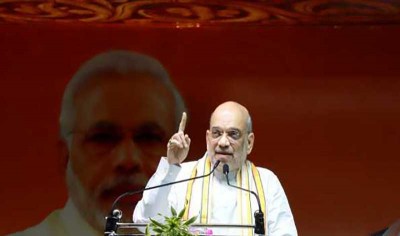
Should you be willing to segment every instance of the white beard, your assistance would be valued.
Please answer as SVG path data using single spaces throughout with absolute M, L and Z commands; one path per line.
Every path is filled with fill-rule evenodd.
M 106 213 L 103 213 L 100 208 L 96 203 L 95 199 L 88 194 L 83 187 L 80 181 L 74 172 L 71 165 L 71 161 L 68 161 L 67 169 L 66 174 L 66 181 L 68 189 L 69 195 L 81 216 L 95 229 L 100 232 L 103 232 L 105 223 L 105 219 Z

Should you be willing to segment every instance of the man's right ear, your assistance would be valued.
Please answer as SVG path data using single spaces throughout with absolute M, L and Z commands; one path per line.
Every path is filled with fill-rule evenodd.
M 59 162 L 59 166 L 64 170 L 68 167 L 67 166 L 69 158 L 69 152 L 68 145 L 66 141 L 62 139 L 59 139 L 57 145 L 58 157 Z
M 209 148 L 209 140 L 210 132 L 208 129 L 206 132 L 206 139 L 207 151 Z

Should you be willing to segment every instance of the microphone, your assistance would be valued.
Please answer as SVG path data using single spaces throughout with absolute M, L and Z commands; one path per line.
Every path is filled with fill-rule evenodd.
M 106 236 L 112 236 L 117 235 L 116 232 L 118 228 L 117 224 L 120 220 L 122 217 L 122 213 L 120 210 L 116 209 L 112 211 L 109 216 L 106 217 L 106 222 L 104 234 Z
M 214 165 L 210 172 L 207 174 L 190 178 L 172 182 L 159 185 L 145 188 L 140 190 L 126 192 L 117 197 L 115 201 L 113 202 L 111 210 L 109 214 L 110 215 L 106 217 L 106 226 L 104 234 L 106 236 L 110 236 L 114 235 L 117 230 L 117 224 L 122 217 L 122 213 L 120 210 L 116 209 L 116 207 L 119 201 L 123 198 L 127 196 L 134 195 L 149 190 L 163 187 L 193 180 L 201 178 L 204 178 L 211 175 L 213 173 L 220 163 L 220 162 L 221 161 L 217 160 Z
M 257 201 L 259 209 L 259 210 L 254 212 L 255 224 L 254 234 L 259 234 L 264 235 L 265 233 L 264 219 L 264 215 L 262 211 L 261 206 L 260 200 L 257 194 L 253 191 L 236 186 L 230 184 L 229 181 L 228 175 L 229 171 L 229 166 L 228 164 L 224 164 L 223 167 L 223 173 L 226 177 L 227 182 L 228 186 L 236 188 L 240 190 L 241 190 L 252 193 L 255 197 Z

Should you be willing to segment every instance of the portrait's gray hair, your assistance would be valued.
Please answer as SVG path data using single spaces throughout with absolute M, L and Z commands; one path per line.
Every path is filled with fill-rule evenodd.
M 77 93 L 92 79 L 97 75 L 108 73 L 115 73 L 119 75 L 126 75 L 138 73 L 148 74 L 165 86 L 173 95 L 175 104 L 175 124 L 177 128 L 179 125 L 181 115 L 186 109 L 183 99 L 172 82 L 166 70 L 159 61 L 149 56 L 128 51 L 117 50 L 103 53 L 97 55 L 82 65 L 69 82 L 66 87 L 62 100 L 60 116 L 60 134 L 63 139 L 66 139 L 69 132 L 70 132 L 75 121 L 75 108 L 74 99 Z M 128 77 L 133 79 L 135 77 Z

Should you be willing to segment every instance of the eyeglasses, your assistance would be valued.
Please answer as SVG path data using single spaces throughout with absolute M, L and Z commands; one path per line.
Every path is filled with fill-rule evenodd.
M 159 152 L 161 147 L 163 147 L 166 142 L 166 135 L 164 130 L 160 126 L 153 124 L 146 124 L 134 129 L 123 129 L 117 126 L 108 124 L 100 124 L 86 131 L 78 130 L 72 132 L 69 134 L 76 134 L 81 136 L 81 142 L 84 148 L 93 154 L 100 155 L 109 153 L 125 140 L 129 139 L 143 151 L 149 153 Z
M 225 133 L 229 141 L 235 141 L 241 138 L 242 137 L 242 133 L 240 130 L 236 129 L 229 129 L 226 131 L 223 130 L 219 128 L 213 127 L 211 130 L 211 137 L 214 139 L 220 139 Z

